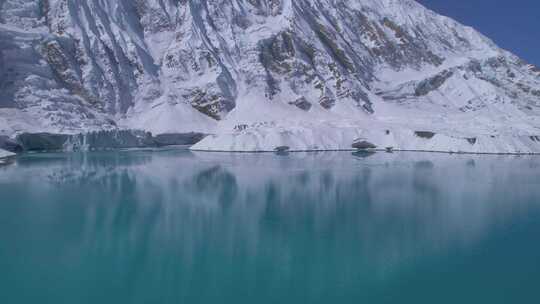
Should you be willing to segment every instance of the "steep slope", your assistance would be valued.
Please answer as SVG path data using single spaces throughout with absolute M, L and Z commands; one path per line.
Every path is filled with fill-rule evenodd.
M 212 134 L 193 148 L 197 149 L 247 151 L 272 150 L 279 146 L 287 146 L 294 150 L 345 149 L 357 138 L 364 138 L 381 147 L 391 146 L 400 149 L 479 152 L 540 152 L 540 71 L 498 47 L 474 30 L 431 12 L 412 0 L 213 0 L 41 0 L 0 0 L 0 132 L 10 135 L 24 131 L 76 132 L 99 129 L 132 128 L 161 133 L 203 132 Z

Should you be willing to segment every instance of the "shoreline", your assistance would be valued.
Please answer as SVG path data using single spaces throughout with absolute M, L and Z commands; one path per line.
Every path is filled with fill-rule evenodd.
M 315 150 L 305 150 L 275 151 L 266 150 L 254 151 L 239 151 L 217 150 L 191 149 L 191 146 L 187 145 L 168 145 L 170 146 L 152 147 L 118 148 L 97 149 L 86 151 L 72 151 L 58 150 L 36 151 L 29 151 L 4 157 L 5 158 L 0 157 L 0 160 L 25 155 L 29 155 L 53 153 L 65 154 L 84 153 L 114 152 L 116 151 L 125 152 L 148 151 L 159 151 L 171 149 L 180 149 L 192 152 L 198 152 L 220 154 L 274 154 L 283 155 L 299 153 L 311 153 L 334 152 L 340 152 L 379 153 L 389 154 L 398 153 L 422 153 L 426 154 L 430 153 L 435 154 L 462 155 L 476 155 L 499 156 L 540 156 L 540 153 L 505 153 L 483 152 L 456 152 L 432 150 L 421 150 L 399 149 L 395 149 L 390 152 L 385 149 L 357 150 L 358 149 L 337 149 Z
M 249 154 L 276 154 L 299 153 L 322 152 L 358 152 L 371 153 L 369 152 L 378 153 L 387 153 L 389 154 L 401 152 L 429 153 L 441 154 L 458 155 L 483 155 L 502 156 L 506 155 L 511 156 L 540 156 L 540 153 L 506 153 L 484 152 L 454 152 L 448 151 L 426 150 L 393 149 L 391 153 L 384 149 L 363 150 L 351 149 L 340 149 L 318 150 L 291 150 L 284 152 L 272 151 L 268 150 L 254 151 L 238 151 L 218 150 L 190 149 L 188 150 L 196 152 L 221 153 Z
M 0 149 L 15 153 L 98 151 L 136 149 L 152 149 L 179 146 L 188 147 L 190 151 L 224 153 L 269 153 L 342 152 L 369 151 L 378 152 L 411 152 L 478 155 L 540 155 L 540 137 L 524 135 L 520 136 L 495 138 L 491 136 L 487 138 L 476 137 L 472 138 L 459 138 L 427 131 L 416 131 L 411 133 L 406 130 L 401 133 L 391 132 L 372 132 L 364 134 L 338 134 L 334 137 L 314 138 L 319 140 L 321 144 L 313 145 L 314 140 L 303 140 L 302 133 L 292 138 L 265 136 L 261 138 L 243 138 L 248 135 L 241 134 L 215 141 L 216 135 L 193 132 L 183 133 L 170 133 L 153 135 L 149 132 L 141 130 L 107 130 L 94 132 L 74 134 L 40 133 L 21 133 L 14 137 L 0 136 Z M 245 136 L 240 138 L 234 136 Z

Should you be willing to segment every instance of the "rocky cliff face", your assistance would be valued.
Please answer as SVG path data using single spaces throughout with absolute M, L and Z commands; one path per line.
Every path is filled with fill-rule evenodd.
M 155 133 L 202 132 L 216 134 L 200 143 L 199 148 L 226 150 L 272 150 L 276 146 L 289 146 L 293 149 L 324 149 L 347 148 L 356 137 L 365 137 L 379 145 L 390 145 L 400 148 L 489 152 L 538 152 L 540 148 L 531 138 L 539 135 L 540 71 L 498 47 L 474 30 L 431 12 L 412 0 L 226 0 L 2 0 L 0 6 L 0 132 L 11 135 L 25 131 L 76 132 L 87 130 L 125 128 L 144 129 Z M 413 135 L 418 131 L 432 131 L 438 135 L 429 141 Z M 478 138 L 472 146 L 470 138 Z

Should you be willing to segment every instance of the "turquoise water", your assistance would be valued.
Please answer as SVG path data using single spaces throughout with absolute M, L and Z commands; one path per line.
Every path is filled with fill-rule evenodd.
M 540 295 L 540 157 L 478 156 L 413 153 L 358 155 L 348 153 L 248 154 L 193 153 L 180 149 L 128 151 L 81 154 L 37 154 L 20 157 L 9 166 L 0 167 L 0 303 L 384 303 L 536 303 Z

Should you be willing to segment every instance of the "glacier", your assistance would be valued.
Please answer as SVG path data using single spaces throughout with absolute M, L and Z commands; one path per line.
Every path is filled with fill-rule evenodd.
M 293 151 L 350 149 L 356 139 L 366 140 L 383 149 L 475 153 L 540 153 L 540 69 L 502 49 L 474 29 L 431 11 L 412 0 L 18 0 L 0 0 L 0 135 L 15 138 L 24 133 L 66 134 L 80 137 L 79 133 L 141 130 L 155 134 L 209 134 L 191 148 L 197 150 L 254 152 L 286 147 Z

